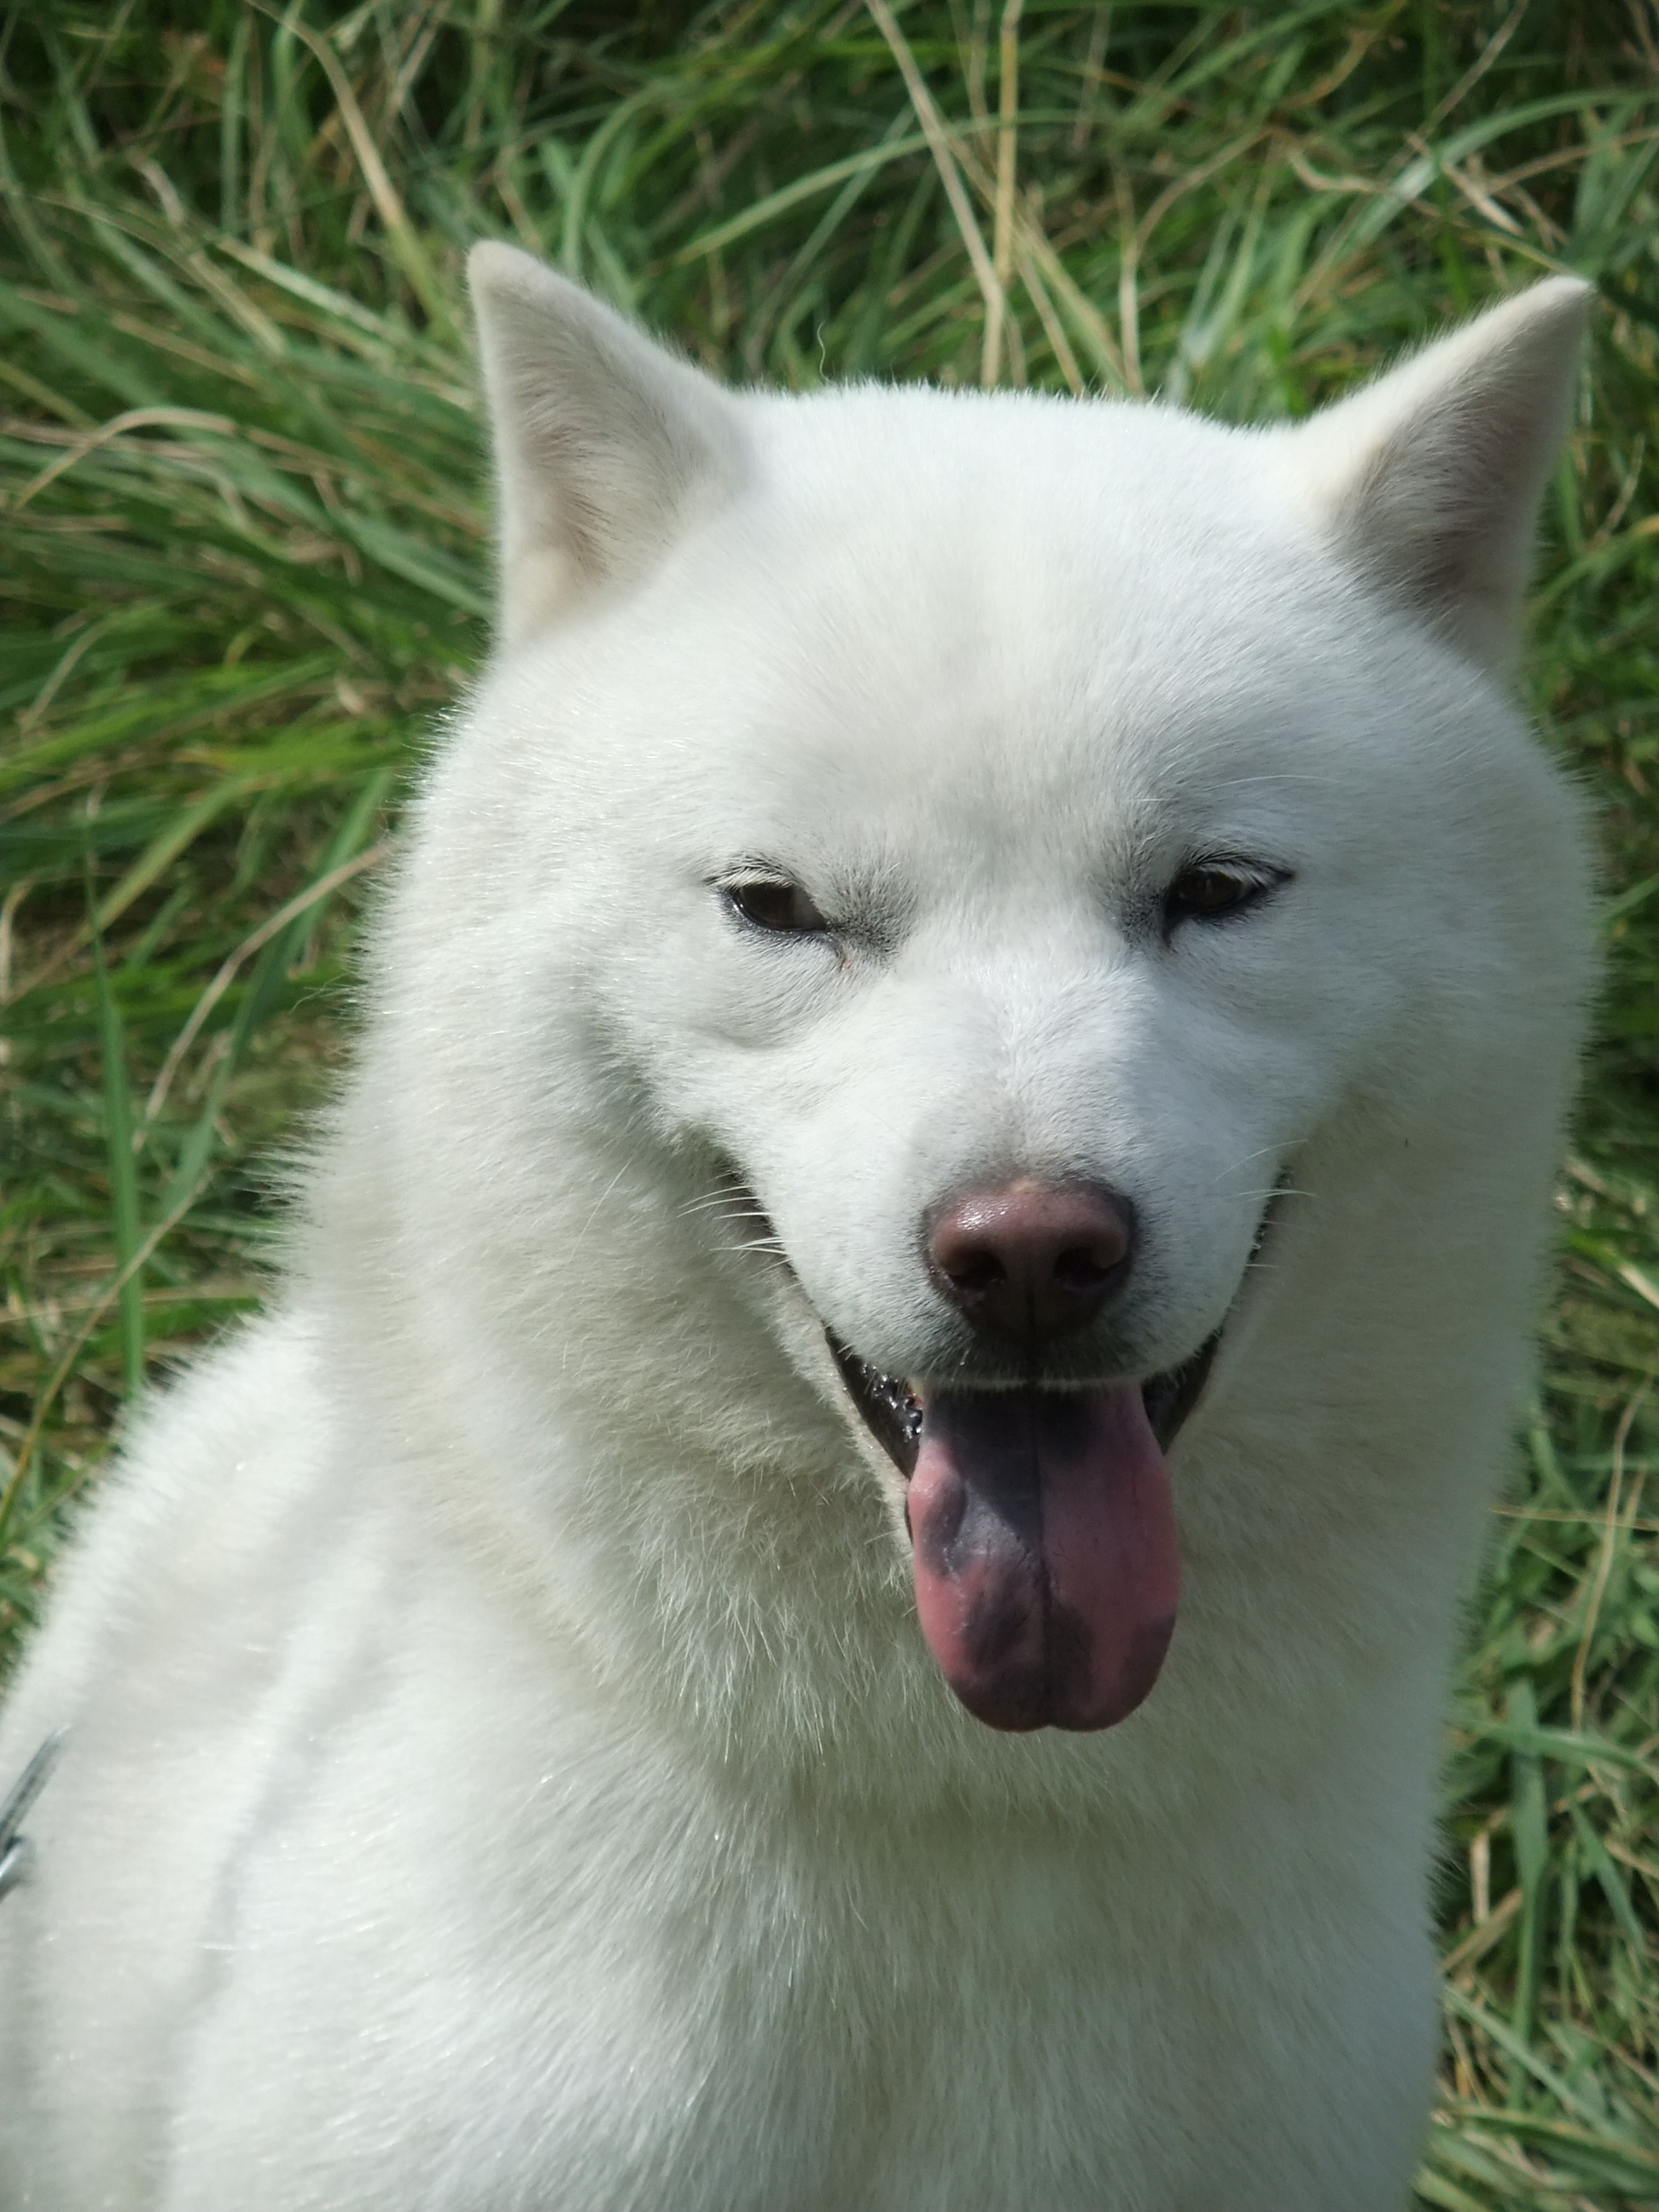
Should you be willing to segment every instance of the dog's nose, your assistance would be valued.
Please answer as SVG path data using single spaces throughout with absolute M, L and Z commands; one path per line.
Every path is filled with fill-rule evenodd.
M 1129 1200 L 1098 1185 L 1080 1182 L 1049 1184 L 1023 1177 L 1000 1188 L 971 1190 L 948 1200 L 931 1218 L 925 1240 L 929 1267 L 939 1287 L 975 1327 L 990 1334 L 1038 1343 L 1082 1328 L 1121 1286 L 1128 1272 L 1133 1239 L 1133 1211 Z

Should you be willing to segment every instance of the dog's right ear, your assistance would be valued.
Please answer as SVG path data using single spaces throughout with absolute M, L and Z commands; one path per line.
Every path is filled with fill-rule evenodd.
M 598 588 L 627 584 L 645 575 L 696 515 L 732 494 L 741 475 L 738 408 L 713 382 L 655 345 L 585 291 L 514 247 L 486 242 L 472 248 L 468 271 L 495 447 L 500 549 L 500 641 L 509 648 L 520 644 Z

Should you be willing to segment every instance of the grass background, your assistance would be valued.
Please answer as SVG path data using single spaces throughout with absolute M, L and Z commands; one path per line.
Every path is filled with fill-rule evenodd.
M 804 386 L 852 374 L 1165 396 L 1237 418 L 1299 415 L 1443 321 L 1558 267 L 1591 276 L 1601 294 L 1578 418 L 1550 499 L 1528 679 L 1543 726 L 1592 794 L 1607 856 L 1608 982 L 1583 1109 L 1561 1185 L 1562 1263 L 1450 1733 L 1441 1919 L 1447 1963 L 1444 2089 L 1418 2183 L 1423 2202 L 1455 2211 L 1659 2204 L 1659 12 L 1652 0 L 1404 0 L 1273 9 L 882 0 L 617 8 L 498 0 L 24 2 L 0 11 L 0 1647 L 35 1616 L 55 1547 L 134 1393 L 258 1298 L 274 1229 L 259 1167 L 340 1061 L 355 922 L 426 733 L 484 649 L 489 595 L 481 447 L 458 269 L 472 238 L 515 238 L 678 338 L 720 374 Z

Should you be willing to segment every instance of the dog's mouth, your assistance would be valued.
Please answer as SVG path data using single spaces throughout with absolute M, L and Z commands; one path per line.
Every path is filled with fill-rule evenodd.
M 879 1446 L 908 1481 L 915 1472 L 922 1437 L 923 1400 L 905 1381 L 866 1363 L 827 1329 L 824 1334 L 854 1407 Z M 1167 1452 L 1200 1397 L 1222 1332 L 1218 1329 L 1186 1361 L 1138 1383 L 1148 1423 L 1160 1450 Z
M 911 1535 L 916 1601 L 923 1632 L 952 1690 L 975 1716 L 998 1729 L 1100 1729 L 1127 1717 L 1152 1691 L 1173 1636 L 1179 1589 L 1179 1559 L 1165 1454 L 1200 1396 L 1219 1338 L 1218 1330 L 1186 1362 L 1152 1378 L 1082 1388 L 942 1388 L 912 1384 L 872 1366 L 825 1332 L 850 1399 L 866 1427 L 908 1482 L 905 1517 Z

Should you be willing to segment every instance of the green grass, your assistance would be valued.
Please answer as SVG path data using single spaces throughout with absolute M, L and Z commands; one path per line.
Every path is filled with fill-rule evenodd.
M 355 921 L 425 736 L 484 647 L 489 585 L 479 432 L 457 273 L 473 237 L 517 238 L 680 339 L 720 374 L 800 386 L 851 374 L 1165 394 L 1235 418 L 1299 415 L 1435 325 L 1553 268 L 1578 269 L 1601 291 L 1580 415 L 1551 498 L 1528 678 L 1542 722 L 1589 793 L 1604 834 L 1610 983 L 1561 1201 L 1562 1260 L 1511 1500 L 1500 1513 L 1452 1729 L 1441 1915 L 1449 1966 L 1444 2093 L 1419 2183 L 1424 2202 L 1455 2211 L 1659 2204 L 1659 619 L 1655 373 L 1659 356 L 1659 19 L 1649 0 L 1623 5 L 1312 4 L 1274 9 L 846 0 L 636 10 L 470 0 L 278 6 L 28 3 L 9 9 L 0 65 L 0 994 L 4 999 L 0 1639 L 32 1620 L 72 1501 L 94 1481 L 123 1410 L 143 1383 L 258 1301 L 276 1227 L 264 1167 L 341 1061 Z

